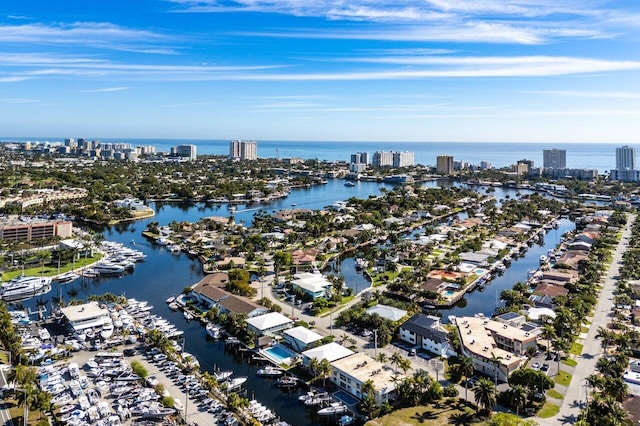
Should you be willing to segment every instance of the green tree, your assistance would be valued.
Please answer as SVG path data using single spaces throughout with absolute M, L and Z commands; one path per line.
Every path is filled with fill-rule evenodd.
M 477 382 L 473 389 L 475 402 L 491 415 L 494 406 L 496 403 L 496 393 L 494 383 L 489 379 L 482 377 Z

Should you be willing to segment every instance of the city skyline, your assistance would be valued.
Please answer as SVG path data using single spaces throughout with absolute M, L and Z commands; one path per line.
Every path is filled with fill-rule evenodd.
M 321 1 L 293 2 L 186 0 L 69 3 L 56 0 L 4 4 L 0 9 L 0 112 L 3 137 L 30 137 L 83 134 L 90 138 L 152 138 L 280 140 L 515 142 L 607 142 L 625 144 L 638 143 L 640 131 L 640 53 L 634 48 L 639 35 L 640 5 L 620 1 L 562 2 L 518 0 L 509 2 L 436 0 L 424 2 Z

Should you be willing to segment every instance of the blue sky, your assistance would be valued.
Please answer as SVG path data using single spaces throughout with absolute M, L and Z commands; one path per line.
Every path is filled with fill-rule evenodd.
M 190 0 L 20 0 L 0 3 L 0 137 L 177 138 L 282 140 L 580 142 L 636 143 L 640 138 L 640 2 L 595 0 Z

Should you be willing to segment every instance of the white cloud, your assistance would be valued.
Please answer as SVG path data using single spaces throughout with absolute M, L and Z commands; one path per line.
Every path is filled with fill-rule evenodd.
M 527 93 L 566 97 L 581 98 L 597 98 L 620 99 L 640 99 L 640 92 L 617 92 L 595 91 L 585 91 L 563 90 L 551 90 L 549 91 L 528 91 Z
M 90 93 L 114 92 L 123 91 L 131 89 L 131 87 L 128 87 L 123 86 L 119 87 L 109 87 L 107 88 L 95 89 L 79 90 L 79 92 Z

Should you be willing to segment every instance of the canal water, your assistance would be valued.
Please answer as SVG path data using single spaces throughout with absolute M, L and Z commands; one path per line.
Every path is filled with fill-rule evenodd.
M 186 351 L 196 355 L 203 369 L 212 372 L 214 368 L 234 370 L 236 376 L 247 376 L 246 388 L 248 398 L 255 398 L 277 413 L 282 419 L 293 425 L 318 425 L 325 421 L 296 401 L 298 393 L 287 393 L 275 387 L 271 381 L 256 376 L 257 367 L 236 356 L 225 351 L 224 344 L 207 340 L 204 328 L 198 322 L 187 322 L 181 314 L 169 310 L 165 302 L 168 297 L 178 294 L 186 287 L 198 282 L 203 276 L 200 263 L 184 253 L 173 254 L 164 248 L 148 242 L 141 234 L 149 222 L 155 221 L 164 226 L 174 220 L 194 222 L 205 216 L 227 216 L 231 213 L 226 205 L 167 203 L 151 205 L 156 211 L 156 217 L 131 223 L 109 227 L 102 231 L 106 240 L 119 242 L 142 251 L 147 257 L 145 262 L 138 263 L 135 271 L 119 277 L 93 279 L 60 286 L 54 284 L 51 292 L 38 299 L 24 302 L 24 306 L 35 311 L 38 300 L 50 309 L 52 298 L 61 295 L 67 301 L 74 294 L 83 299 L 93 294 L 110 293 L 147 301 L 154 306 L 153 312 L 166 318 L 184 332 Z M 299 208 L 320 209 L 338 200 L 345 200 L 352 197 L 363 198 L 380 194 L 380 188 L 392 188 L 384 184 L 369 182 L 358 182 L 355 187 L 344 187 L 344 181 L 335 179 L 323 185 L 293 190 L 288 197 L 265 206 L 236 206 L 235 219 L 249 225 L 254 214 L 261 209 L 271 212 L 287 208 Z M 536 266 L 540 255 L 556 245 L 565 230 L 572 229 L 572 223 L 562 220 L 559 229 L 548 232 L 543 246 L 533 246 L 527 253 L 525 257 L 514 261 L 505 274 L 492 282 L 484 292 L 476 292 L 466 295 L 466 306 L 453 308 L 443 314 L 470 315 L 480 311 L 488 315 L 495 309 L 495 293 L 511 287 L 517 282 L 526 279 L 526 271 Z M 369 285 L 362 275 L 355 272 L 354 259 L 348 258 L 342 261 L 340 273 L 344 275 L 348 286 L 360 291 Z M 516 190 L 496 188 L 494 194 L 498 200 L 504 199 L 506 195 L 515 196 Z M 429 182 L 426 186 L 437 186 L 438 182 Z

